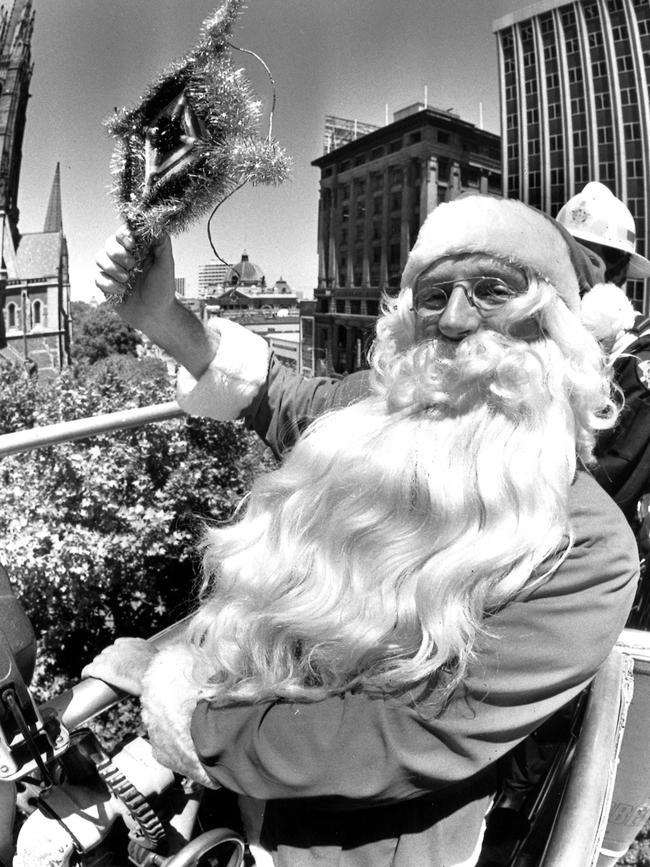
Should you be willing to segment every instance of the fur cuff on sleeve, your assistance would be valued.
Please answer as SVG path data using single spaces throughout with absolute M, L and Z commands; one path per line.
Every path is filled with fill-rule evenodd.
M 198 700 L 199 686 L 192 675 L 197 659 L 188 645 L 176 644 L 163 649 L 155 656 L 144 677 L 141 701 L 143 721 L 148 731 L 155 759 L 167 767 L 207 787 L 218 788 L 209 778 L 196 754 L 190 732 L 191 719 Z
M 210 366 L 197 382 L 183 367 L 179 373 L 177 385 L 177 399 L 182 409 L 190 415 L 205 416 L 224 421 L 239 418 L 252 403 L 259 390 L 266 383 L 269 360 L 269 347 L 264 339 L 230 320 L 214 317 L 209 326 L 220 334 L 219 348 Z

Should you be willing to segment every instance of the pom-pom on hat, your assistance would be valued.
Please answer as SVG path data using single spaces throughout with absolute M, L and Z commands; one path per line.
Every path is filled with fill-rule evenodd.
M 572 312 L 579 313 L 580 303 L 579 280 L 570 250 L 570 240 L 549 216 L 516 200 L 476 194 L 468 194 L 448 203 L 440 204 L 428 216 L 420 229 L 416 242 L 409 255 L 401 280 L 401 288 L 412 287 L 417 276 L 432 263 L 444 257 L 472 253 L 485 253 L 507 261 L 514 265 L 527 267 L 554 286 L 560 297 Z

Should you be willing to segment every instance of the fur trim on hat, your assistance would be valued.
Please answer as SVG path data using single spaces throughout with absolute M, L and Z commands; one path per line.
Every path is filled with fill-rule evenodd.
M 612 283 L 601 283 L 596 285 L 582 297 L 580 317 L 586 328 L 607 348 L 613 344 L 617 336 L 634 325 L 636 313 L 632 304 L 626 295 L 624 290 Z
M 436 207 L 429 215 L 421 227 L 417 240 L 408 258 L 401 282 L 402 288 L 411 287 L 418 274 L 435 261 L 446 256 L 470 253 L 486 253 L 530 269 L 553 285 L 569 309 L 577 313 L 580 307 L 578 282 L 567 243 L 553 220 L 541 212 L 516 200 L 496 198 L 492 196 L 468 195 Z

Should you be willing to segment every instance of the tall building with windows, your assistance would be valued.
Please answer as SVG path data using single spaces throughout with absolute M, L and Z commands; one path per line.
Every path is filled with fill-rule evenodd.
M 650 0 L 545 0 L 493 22 L 497 40 L 501 101 L 503 195 L 520 199 L 555 216 L 562 204 L 590 181 L 600 181 L 625 202 L 635 218 L 637 233 L 637 252 L 647 256 L 650 251 L 650 103 L 649 92 L 650 52 Z M 649 304 L 646 281 L 629 281 L 628 291 L 637 307 L 647 313 Z
M 212 295 L 220 294 L 223 290 L 224 283 L 230 266 L 215 259 L 199 267 L 198 274 L 198 296 L 202 298 Z
M 313 347 L 303 347 L 302 368 L 305 374 L 339 375 L 366 367 L 366 349 L 374 327 L 382 292 L 396 290 L 409 251 L 426 216 L 440 202 L 452 199 L 465 190 L 501 193 L 500 137 L 461 119 L 457 114 L 417 103 L 395 113 L 393 122 L 359 136 L 359 124 L 352 128 L 356 134 L 341 146 L 327 152 L 311 163 L 321 171 L 318 237 L 319 272 L 314 311 L 310 310 L 302 324 L 303 337 L 312 335 Z

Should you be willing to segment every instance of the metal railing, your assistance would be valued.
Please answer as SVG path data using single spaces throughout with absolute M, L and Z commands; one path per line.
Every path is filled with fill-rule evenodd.
M 155 422 L 163 421 L 179 417 L 185 414 L 176 401 L 171 401 L 166 403 L 137 408 L 122 410 L 116 412 L 62 422 L 0 435 L 0 458 L 47 446 L 80 439 Z

